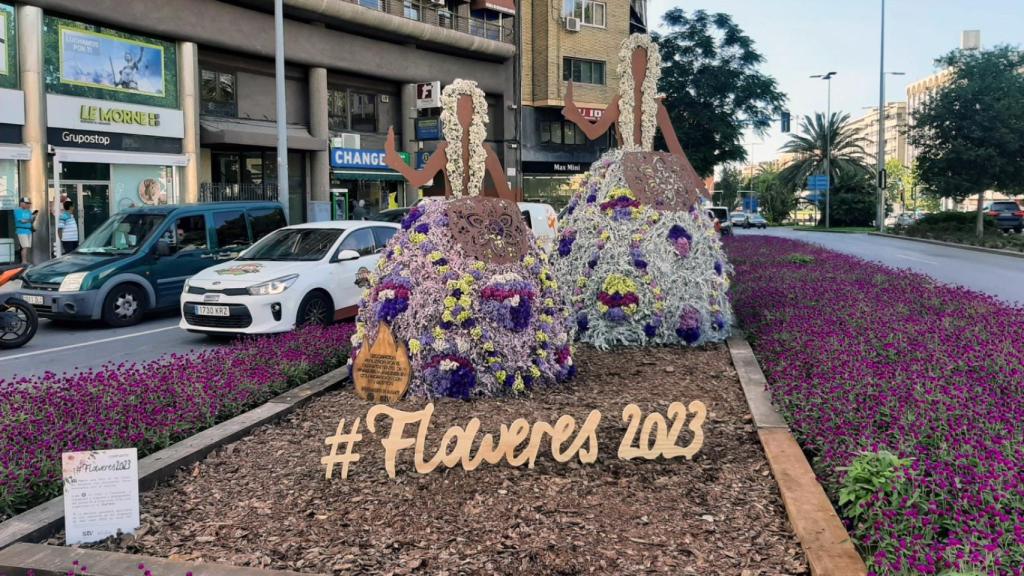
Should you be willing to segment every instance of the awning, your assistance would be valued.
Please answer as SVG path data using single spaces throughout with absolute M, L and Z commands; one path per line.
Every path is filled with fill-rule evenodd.
M 333 170 L 332 173 L 336 178 L 346 180 L 373 181 L 399 181 L 406 179 L 396 172 L 388 171 L 370 171 L 348 170 Z
M 487 9 L 515 16 L 516 11 L 515 0 L 472 0 L 471 7 L 472 10 Z
M 165 166 L 186 166 L 190 163 L 188 156 L 184 154 L 153 153 L 100 150 L 79 148 L 56 147 L 54 151 L 54 162 L 79 162 L 109 164 L 119 164 Z
M 203 144 L 229 144 L 273 148 L 277 146 L 277 130 L 275 122 L 237 119 L 220 119 L 200 118 L 200 137 Z M 304 126 L 288 125 L 287 130 L 288 149 L 300 150 L 325 151 L 329 148 L 327 138 L 314 138 Z
M 20 144 L 0 144 L 0 160 L 31 160 L 31 149 L 29 146 Z

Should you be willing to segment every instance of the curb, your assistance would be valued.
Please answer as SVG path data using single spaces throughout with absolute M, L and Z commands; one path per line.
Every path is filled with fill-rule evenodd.
M 198 433 L 141 459 L 139 463 L 139 491 L 148 490 L 164 479 L 172 475 L 179 469 L 201 459 L 212 451 L 245 435 L 253 429 L 283 417 L 294 410 L 305 401 L 330 389 L 349 377 L 349 368 L 344 366 L 279 395 L 258 407 Z M 18 542 L 44 540 L 63 528 L 64 510 L 63 496 L 59 496 L 0 523 L 0 551 Z
M 733 336 L 726 341 L 750 407 L 757 433 L 777 484 L 790 522 L 807 559 L 812 576 L 866 576 L 866 566 L 853 545 L 852 541 L 798 444 L 782 418 L 771 403 L 766 380 L 748 343 L 744 338 Z
M 972 251 L 1019 258 L 1024 258 L 1024 253 L 1001 249 L 996 249 L 943 241 L 928 239 L 876 232 L 869 232 L 868 235 L 904 240 L 929 244 Z

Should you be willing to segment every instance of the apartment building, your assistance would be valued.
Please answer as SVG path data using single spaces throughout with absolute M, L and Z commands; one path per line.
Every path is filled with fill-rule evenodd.
M 887 102 L 885 109 L 885 161 L 895 158 L 906 166 L 908 117 L 907 110 L 907 102 Z M 877 161 L 879 117 L 878 108 L 873 106 L 869 112 L 851 121 L 850 128 L 862 140 L 865 153 L 863 157 L 864 162 L 873 166 Z

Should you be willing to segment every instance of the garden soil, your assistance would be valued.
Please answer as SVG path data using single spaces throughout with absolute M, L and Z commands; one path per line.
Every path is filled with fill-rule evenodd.
M 142 495 L 142 528 L 134 535 L 106 541 L 97 548 L 187 560 L 330 574 L 681 574 L 758 576 L 807 573 L 807 564 L 789 524 L 725 345 L 694 349 L 670 348 L 600 352 L 582 347 L 575 356 L 580 376 L 568 387 L 537 392 L 521 399 L 437 400 L 427 445 L 432 456 L 445 429 L 479 416 L 484 434 L 518 418 L 553 423 L 563 414 L 574 416 L 579 426 L 593 408 L 602 411 L 599 458 L 592 464 L 555 462 L 545 441 L 534 468 L 483 464 L 473 472 L 440 467 L 427 476 L 414 473 L 410 449 L 402 452 L 395 479 L 387 477 L 380 437 L 390 426 L 390 418 L 378 418 L 377 437 L 361 426 L 360 458 L 344 481 L 337 466 L 330 481 L 319 459 L 329 453 L 323 439 L 334 434 L 340 419 L 364 417 L 371 404 L 355 397 L 350 387 L 318 397 L 277 424 L 263 427 L 176 475 L 171 482 Z M 704 447 L 693 459 L 619 460 L 616 450 L 626 431 L 621 409 L 635 402 L 644 413 L 665 412 L 672 401 L 702 400 L 708 407 Z M 406 399 L 394 406 L 417 411 L 425 402 Z M 685 432 L 678 445 L 689 443 Z

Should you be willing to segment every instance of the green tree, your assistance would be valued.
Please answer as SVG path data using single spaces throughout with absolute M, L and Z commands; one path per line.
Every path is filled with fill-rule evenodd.
M 845 169 L 839 173 L 835 184 L 830 191 L 830 226 L 870 226 L 876 218 L 877 198 L 877 189 L 874 175 L 870 171 Z M 824 214 L 819 222 L 824 225 Z
M 910 196 L 913 188 L 913 176 L 910 169 L 905 166 L 902 162 L 895 158 L 890 158 L 886 163 L 886 201 L 892 204 L 900 204 L 905 211 L 911 202 Z
M 657 36 L 663 62 L 662 76 L 659 88 L 666 96 L 664 102 L 678 136 L 695 170 L 703 177 L 710 175 L 716 166 L 746 159 L 746 150 L 743 144 L 743 130 L 751 128 L 758 134 L 765 134 L 773 119 L 783 113 L 786 96 L 778 89 L 776 80 L 758 69 L 765 59 L 754 47 L 754 42 L 727 14 L 711 13 L 701 10 L 688 13 L 678 7 L 668 11 L 663 17 L 668 32 Z
M 961 201 L 975 194 L 979 195 L 975 232 L 980 240 L 983 234 L 983 193 L 990 189 L 1013 195 L 1024 193 L 1024 75 L 1024 52 L 1014 47 L 1000 46 L 990 50 L 957 50 L 937 59 L 936 63 L 950 72 L 948 82 L 915 113 L 909 141 L 916 147 L 919 177 L 932 195 Z
M 721 180 L 715 184 L 715 194 L 718 205 L 726 207 L 731 211 L 737 203 L 739 190 L 741 185 L 741 175 L 738 169 L 731 166 L 727 166 L 723 168 Z
M 780 174 L 781 180 L 788 186 L 798 189 L 803 189 L 809 175 L 825 173 L 826 150 L 829 150 L 831 180 L 833 188 L 838 186 L 840 173 L 851 177 L 871 174 L 872 170 L 865 164 L 863 159 L 866 155 L 864 148 L 865 139 L 859 137 L 849 126 L 850 122 L 847 114 L 833 113 L 826 124 L 825 114 L 817 113 L 814 117 L 804 116 L 801 122 L 800 132 L 792 134 L 789 141 L 782 146 L 781 151 L 798 155 L 796 160 L 784 168 Z
M 747 187 L 756 192 L 761 211 L 766 219 L 773 224 L 781 224 L 797 206 L 798 199 L 794 188 L 785 186 L 779 177 L 780 172 L 772 167 L 762 167 L 756 175 L 749 179 Z

